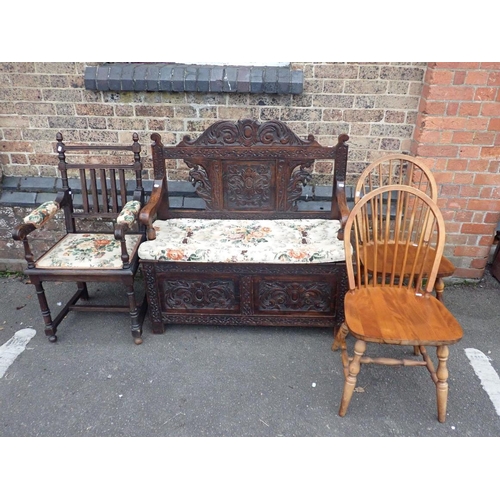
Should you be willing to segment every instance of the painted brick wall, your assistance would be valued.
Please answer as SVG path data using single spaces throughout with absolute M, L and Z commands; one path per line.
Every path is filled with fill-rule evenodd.
M 197 93 L 193 92 L 105 92 L 85 90 L 84 80 L 85 68 L 99 63 L 26 63 L 0 63 L 0 127 L 1 131 L 0 164 L 5 176 L 26 175 L 53 176 L 57 174 L 53 154 L 56 131 L 62 131 L 66 141 L 117 142 L 130 143 L 132 131 L 138 132 L 142 143 L 148 146 L 150 132 L 159 132 L 165 144 L 179 142 L 186 133 L 195 136 L 216 120 L 250 118 L 261 120 L 282 119 L 302 138 L 312 133 L 324 145 L 335 145 L 338 134 L 345 133 L 351 135 L 349 173 L 354 177 L 373 159 L 389 151 L 408 151 L 413 133 L 427 63 L 292 63 L 292 69 L 304 72 L 304 92 L 298 95 Z M 171 163 L 168 174 L 170 179 L 186 179 L 187 171 L 182 164 Z M 331 163 L 318 164 L 316 176 L 321 184 L 321 174 L 331 172 Z
M 85 66 L 101 63 L 5 63 L 0 63 L 0 173 L 6 176 L 57 176 L 54 148 L 56 131 L 62 131 L 66 141 L 129 143 L 132 132 L 138 132 L 147 154 L 146 168 L 150 179 L 149 136 L 152 131 L 160 132 L 165 144 L 175 144 L 186 134 L 195 136 L 216 120 L 227 119 L 254 118 L 263 121 L 276 118 L 285 121 L 301 137 L 313 134 L 323 145 L 334 145 L 339 134 L 346 133 L 350 136 L 349 170 L 348 183 L 352 183 L 369 162 L 389 152 L 409 152 L 426 158 L 440 186 L 440 204 L 447 222 L 447 245 L 445 253 L 457 267 L 456 277 L 477 278 L 482 277 L 500 215 L 500 137 L 500 63 L 292 63 L 292 68 L 304 72 L 304 92 L 299 95 L 196 93 L 192 92 L 107 92 L 84 90 Z M 10 238 L 10 228 L 25 210 L 6 210 L 0 217 L 0 253 L 18 252 Z M 169 179 L 186 180 L 187 168 L 172 161 L 168 173 Z M 331 172 L 332 164 L 324 162 L 318 164 L 314 173 L 316 184 L 322 184 L 322 174 Z M 5 221 L 6 212 L 13 214 L 14 220 Z
M 447 247 L 445 251 L 457 268 L 455 277 L 479 278 L 483 275 L 490 253 L 497 224 L 500 218 L 500 63 L 429 63 L 425 78 L 411 153 L 428 158 L 427 163 L 433 171 L 440 189 L 439 203 L 446 221 L 447 237 Z

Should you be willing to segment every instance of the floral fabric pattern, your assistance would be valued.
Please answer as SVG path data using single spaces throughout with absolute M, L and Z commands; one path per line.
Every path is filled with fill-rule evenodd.
M 55 268 L 90 269 L 96 268 L 111 269 L 121 269 L 123 265 L 121 258 L 121 245 L 119 240 L 115 240 L 113 234 L 101 233 L 93 233 L 85 234 L 69 233 L 36 262 L 36 267 L 44 269 Z M 126 240 L 127 251 L 130 257 L 136 252 L 141 239 L 141 235 L 126 235 Z
M 141 205 L 139 201 L 132 201 L 134 200 L 128 202 L 124 205 L 122 210 L 118 216 L 116 220 L 117 224 L 125 224 L 130 225 L 134 223 L 141 208 Z
M 314 219 L 267 220 L 178 219 L 169 220 L 157 220 L 154 224 L 157 236 L 155 240 L 143 242 L 139 248 L 139 258 L 147 260 L 216 262 L 251 262 L 274 263 L 337 262 L 345 260 L 344 242 L 338 239 L 337 235 L 341 223 L 336 220 Z
M 29 214 L 23 219 L 24 223 L 29 223 L 33 224 L 36 228 L 40 228 L 44 224 L 53 217 L 60 207 L 58 203 L 54 201 L 50 201 L 41 204 L 40 206 L 36 208 Z

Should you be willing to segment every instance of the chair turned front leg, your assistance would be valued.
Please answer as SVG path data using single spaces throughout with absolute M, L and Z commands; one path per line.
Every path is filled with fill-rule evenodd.
M 344 321 L 336 332 L 334 336 L 334 341 L 333 341 L 331 349 L 334 351 L 338 350 L 342 345 L 348 333 L 348 329 Z
M 354 356 L 348 367 L 348 374 L 345 380 L 343 393 L 339 412 L 339 416 L 343 417 L 346 413 L 355 388 L 358 374 L 360 370 L 360 360 L 364 354 L 366 349 L 366 343 L 361 340 L 357 340 L 354 347 Z
M 448 377 L 447 361 L 449 354 L 449 349 L 447 345 L 437 347 L 438 366 L 436 371 L 437 379 L 436 385 L 438 418 L 440 423 L 444 423 L 446 418 L 447 401 L 448 393 L 448 385 L 447 381 Z
M 436 298 L 441 302 L 443 302 L 443 294 L 445 286 L 443 279 L 441 277 L 437 277 L 434 288 L 436 293 Z

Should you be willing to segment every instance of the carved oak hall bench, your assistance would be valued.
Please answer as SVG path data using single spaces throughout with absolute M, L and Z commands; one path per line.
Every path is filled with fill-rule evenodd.
M 176 146 L 163 146 L 159 133 L 152 134 L 152 154 L 155 180 L 150 199 L 139 215 L 140 221 L 147 226 L 148 239 L 139 246 L 140 263 L 145 280 L 149 315 L 154 333 L 163 333 L 165 323 L 227 325 L 316 326 L 337 328 L 343 320 L 343 302 L 347 287 L 342 228 L 349 213 L 344 190 L 348 149 L 348 135 L 340 135 L 336 147 L 322 147 L 311 134 L 306 140 L 300 138 L 283 123 L 275 120 L 262 123 L 251 120 L 241 120 L 237 122 L 221 121 L 213 124 L 194 140 L 187 136 Z M 313 210 L 314 202 L 301 200 L 302 191 L 308 181 L 315 161 L 322 161 L 333 173 L 329 182 L 332 187 L 331 208 Z M 169 196 L 165 162 L 180 159 L 186 163 L 193 186 L 192 208 L 174 206 Z

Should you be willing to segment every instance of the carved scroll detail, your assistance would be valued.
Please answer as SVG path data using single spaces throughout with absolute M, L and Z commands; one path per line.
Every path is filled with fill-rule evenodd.
M 162 292 L 163 300 L 167 308 L 172 309 L 212 309 L 233 310 L 237 309 L 234 281 L 228 280 L 185 280 L 167 279 L 162 282 Z
M 207 209 L 213 209 L 212 186 L 206 170 L 201 166 L 192 162 L 185 160 L 186 164 L 190 167 L 189 176 L 190 180 L 192 184 L 195 188 L 197 193 L 206 203 Z
M 311 180 L 311 173 L 304 169 L 310 168 L 313 162 L 312 161 L 302 165 L 292 173 L 287 188 L 287 210 L 296 210 L 297 208 L 296 203 L 302 194 L 302 190 L 305 185 Z
M 282 122 L 274 120 L 262 123 L 248 119 L 244 119 L 237 122 L 227 121 L 221 121 L 214 124 L 205 130 L 197 139 L 193 140 L 188 136 L 185 136 L 179 146 L 224 146 L 228 145 L 237 146 L 250 146 L 259 145 L 264 146 L 275 145 L 302 146 L 314 144 L 316 142 L 313 135 L 309 135 L 308 140 L 302 140 Z
M 331 300 L 332 292 L 330 283 L 321 283 L 315 282 L 307 283 L 283 281 L 276 281 L 272 282 L 264 281 L 259 282 L 259 310 L 264 311 L 304 311 L 327 312 L 331 311 Z
M 266 165 L 247 165 L 230 165 L 226 166 L 223 176 L 224 190 L 227 194 L 227 202 L 228 208 L 238 209 L 253 208 L 272 208 L 271 183 L 272 170 Z

